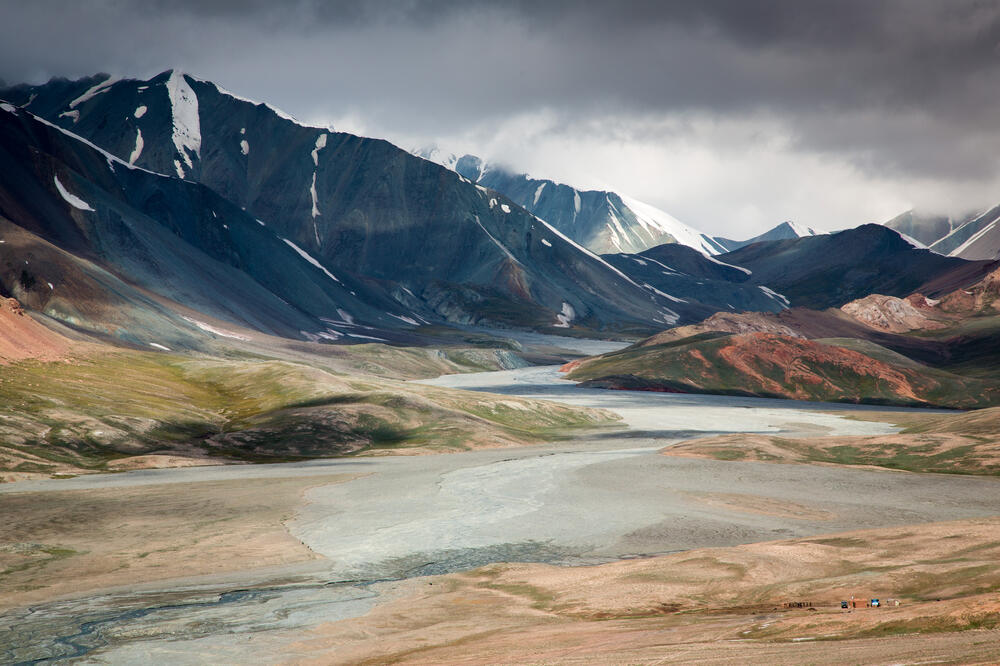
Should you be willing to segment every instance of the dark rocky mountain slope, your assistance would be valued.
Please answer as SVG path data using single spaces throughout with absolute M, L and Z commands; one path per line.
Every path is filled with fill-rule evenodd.
M 583 325 L 590 328 L 637 329 L 678 321 L 670 300 L 646 290 L 503 196 L 468 182 L 453 172 L 409 154 L 384 141 L 305 126 L 267 106 L 239 98 L 211 84 L 172 70 L 146 81 L 95 78 L 8 89 L 2 95 L 137 167 L 205 186 L 200 196 L 212 205 L 189 203 L 189 214 L 202 217 L 185 227 L 186 234 L 202 234 L 197 249 L 215 254 L 227 252 L 215 216 L 208 220 L 209 212 L 241 218 L 231 232 L 272 236 L 300 255 L 322 278 L 324 270 L 336 276 L 334 303 L 294 304 L 310 313 L 337 320 L 341 308 L 355 319 L 383 325 L 413 326 L 423 320 L 528 327 Z M 367 306 L 345 307 L 338 284 Z M 132 182 L 118 185 L 133 199 L 142 188 Z M 157 198 L 148 193 L 140 196 L 147 207 Z M 145 173 L 119 164 L 118 172 Z M 243 257 L 243 268 L 261 264 Z M 301 320 L 287 327 L 303 330 Z
M 677 303 L 673 307 L 685 321 L 697 321 L 720 311 L 738 312 L 745 311 L 776 312 L 788 307 L 788 301 L 781 294 L 753 282 L 750 270 L 724 263 L 684 245 L 673 243 L 654 247 L 637 254 L 606 254 L 602 257 L 646 288 L 672 299 Z
M 838 307 L 850 301 L 875 293 L 903 297 L 917 290 L 932 296 L 954 289 L 954 285 L 935 291 L 922 289 L 923 285 L 943 278 L 953 272 L 973 272 L 966 282 L 970 284 L 981 278 L 989 262 L 971 263 L 960 258 L 946 257 L 915 246 L 892 230 L 880 225 L 870 224 L 837 233 L 778 241 L 757 243 L 718 257 L 722 261 L 752 270 L 751 282 L 768 286 L 788 298 L 793 305 L 815 308 Z

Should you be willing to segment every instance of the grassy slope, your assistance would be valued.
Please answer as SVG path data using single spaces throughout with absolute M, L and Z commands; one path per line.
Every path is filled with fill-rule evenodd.
M 557 436 L 568 429 L 604 425 L 614 419 L 607 413 L 511 398 L 459 392 L 356 373 L 335 373 L 303 364 L 269 359 L 192 357 L 160 353 L 106 351 L 65 362 L 26 361 L 0 368 L 0 472 L 46 473 L 106 470 L 111 462 L 132 456 L 161 453 L 252 461 L 275 461 L 339 455 L 383 448 L 443 450 L 530 443 Z M 404 352 L 386 352 L 410 362 L 409 372 L 438 371 L 445 363 L 438 359 L 423 369 L 419 356 L 399 357 Z M 371 350 L 360 350 L 362 366 Z
M 963 376 L 911 362 L 901 362 L 897 354 L 868 343 L 831 345 L 779 336 L 759 334 L 745 336 L 705 333 L 680 340 L 649 347 L 636 346 L 583 361 L 568 376 L 572 380 L 592 381 L 598 386 L 727 394 L 877 404 L 926 405 L 965 408 L 989 406 L 1000 400 L 1000 390 L 992 380 Z

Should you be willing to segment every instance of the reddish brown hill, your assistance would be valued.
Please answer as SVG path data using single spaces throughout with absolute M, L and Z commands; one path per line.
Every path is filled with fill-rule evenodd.
M 856 350 L 799 338 L 759 332 L 746 334 L 700 337 L 649 347 L 634 346 L 626 350 L 584 360 L 570 371 L 569 378 L 584 381 L 590 386 L 607 388 L 748 395 L 806 400 L 909 405 L 931 405 L 966 408 L 987 406 L 1000 400 L 1000 391 L 992 384 L 978 379 L 963 377 L 910 362 L 900 364 Z
M 17 300 L 0 298 L 0 364 L 31 358 L 46 360 L 54 360 L 64 357 L 69 350 L 71 344 L 68 339 L 48 329 L 25 313 Z
M 810 341 L 763 333 L 732 336 L 717 354 L 728 366 L 744 375 L 750 385 L 759 385 L 765 392 L 807 400 L 818 391 L 835 394 L 843 391 L 843 378 L 851 377 L 857 381 L 883 385 L 882 389 L 909 400 L 919 401 L 913 378 L 900 369 L 856 351 Z
M 794 308 L 777 313 L 719 313 L 696 325 L 673 328 L 645 340 L 625 350 L 576 362 L 563 368 L 571 378 L 608 388 L 735 394 L 882 404 L 932 405 L 964 408 L 985 407 L 1000 403 L 1000 375 L 994 370 L 1000 360 L 996 342 L 1000 321 L 1000 269 L 995 268 L 973 284 L 959 287 L 934 300 L 916 292 L 904 299 L 876 293 L 851 302 L 838 309 L 815 310 Z

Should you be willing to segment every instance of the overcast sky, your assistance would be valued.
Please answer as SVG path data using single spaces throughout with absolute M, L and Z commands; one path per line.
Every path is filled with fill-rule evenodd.
M 588 188 L 611 188 L 655 204 L 702 231 L 747 238 L 787 218 L 825 230 L 884 220 L 911 207 L 930 212 L 958 213 L 1000 202 L 1000 1 L 730 0 L 575 2 L 561 0 L 493 2 L 430 0 L 379 2 L 240 0 L 0 0 L 0 76 L 9 83 L 104 72 L 146 78 L 172 66 L 281 108 L 306 121 L 391 140 L 408 149 L 433 142 L 450 151 L 475 153 L 541 176 Z

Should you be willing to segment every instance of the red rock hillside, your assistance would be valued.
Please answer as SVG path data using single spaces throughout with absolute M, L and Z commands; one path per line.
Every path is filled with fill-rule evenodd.
M 885 404 L 940 406 L 967 408 L 986 406 L 1000 401 L 1000 392 L 995 386 L 979 379 L 962 377 L 916 364 L 896 364 L 844 347 L 769 333 L 749 333 L 650 347 L 636 347 L 582 361 L 567 375 L 571 379 L 583 381 L 590 387 L 748 395 L 806 400 Z
M 68 351 L 71 343 L 68 339 L 46 328 L 25 313 L 17 300 L 12 298 L 6 299 L 0 298 L 0 364 L 32 358 L 44 360 L 56 360 L 63 357 Z

